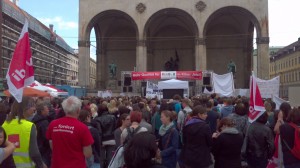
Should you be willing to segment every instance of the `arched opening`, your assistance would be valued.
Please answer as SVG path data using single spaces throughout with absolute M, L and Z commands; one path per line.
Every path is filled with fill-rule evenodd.
M 195 37 L 198 37 L 198 28 L 194 19 L 186 12 L 182 10 L 173 8 L 167 8 L 169 9 L 164 9 L 157 12 L 150 17 L 145 26 L 144 32 L 144 36 L 146 40 L 147 48 L 147 67 L 148 71 L 175 70 L 195 70 Z M 170 64 L 165 64 L 169 61 Z
M 138 29 L 136 24 L 132 18 L 127 14 L 121 11 L 115 10 L 109 10 L 100 13 L 93 18 L 89 24 L 87 30 L 89 35 L 93 27 L 95 34 L 95 46 L 91 46 L 96 48 L 96 62 L 97 66 L 96 75 L 96 82 L 97 88 L 102 89 L 118 89 L 119 91 L 118 83 L 121 79 L 121 71 L 132 71 L 136 63 L 136 41 L 138 34 Z M 116 76 L 111 76 L 109 70 L 109 64 L 113 64 L 112 63 L 116 65 Z M 110 80 L 114 80 L 113 86 L 107 86 L 112 84 L 107 82 Z
M 259 24 L 256 18 L 252 13 L 247 10 L 240 7 L 231 6 L 222 8 L 213 13 L 208 19 L 205 25 L 204 30 L 204 35 L 206 42 L 207 64 L 207 69 L 213 71 L 218 74 L 224 74 L 228 72 L 228 65 L 232 60 L 236 66 L 235 81 L 235 88 L 249 88 L 249 78 L 253 69 L 254 69 L 255 63 L 253 63 L 254 33 L 256 28 L 256 33 L 259 38 L 261 33 Z

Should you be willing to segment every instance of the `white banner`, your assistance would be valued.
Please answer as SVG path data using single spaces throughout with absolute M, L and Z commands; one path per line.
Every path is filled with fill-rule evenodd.
M 260 90 L 261 96 L 263 98 L 272 98 L 272 94 L 273 95 L 277 97 L 279 97 L 279 92 L 280 80 L 279 76 L 278 76 L 274 78 L 269 80 L 261 80 L 263 79 L 256 78 L 257 80 L 257 84 Z
M 103 91 L 98 91 L 98 92 L 97 96 L 100 97 L 104 98 L 111 97 L 112 97 L 112 93 L 111 90 L 107 90 Z
M 146 93 L 146 97 L 148 98 L 152 98 L 159 97 L 160 90 L 158 89 L 158 85 L 152 82 L 147 81 Z
M 284 102 L 286 102 L 286 101 L 274 95 L 272 95 L 272 101 L 275 102 L 276 106 L 276 110 L 279 110 L 280 105 Z
M 228 73 L 223 75 L 220 75 L 213 73 L 213 87 L 214 93 L 217 93 L 223 96 L 232 96 L 234 92 L 234 84 L 233 77 L 232 73 Z

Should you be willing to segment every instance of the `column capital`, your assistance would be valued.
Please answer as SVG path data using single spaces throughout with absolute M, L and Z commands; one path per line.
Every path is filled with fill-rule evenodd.
M 137 46 L 146 46 L 146 40 L 142 39 L 138 40 L 137 41 Z
M 195 44 L 198 45 L 205 45 L 206 43 L 206 42 L 205 38 L 202 38 L 198 37 L 196 38 L 195 39 Z
M 257 45 L 258 44 L 269 44 L 269 37 L 260 37 L 256 38 Z
M 90 47 L 90 41 L 83 40 L 79 40 L 81 41 L 78 41 L 78 47 Z

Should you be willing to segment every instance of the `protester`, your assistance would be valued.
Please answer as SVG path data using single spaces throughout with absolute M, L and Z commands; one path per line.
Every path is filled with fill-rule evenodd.
M 287 118 L 289 114 L 290 110 L 291 112 L 291 107 L 289 103 L 285 102 L 283 102 L 280 106 L 280 112 L 279 112 L 277 121 L 274 128 L 274 132 L 277 134 L 281 133 L 280 132 L 279 127 L 286 122 L 287 122 Z
M 157 162 L 153 161 L 153 157 L 154 159 L 159 151 L 155 140 L 156 138 L 155 136 L 147 132 L 143 132 L 134 136 L 125 149 L 124 154 L 124 158 L 126 166 L 126 168 L 166 168 L 163 166 L 158 164 Z
M 238 103 L 235 107 L 234 113 L 230 114 L 228 117 L 233 120 L 234 124 L 235 124 L 234 126 L 243 136 L 244 137 L 245 137 L 247 129 L 248 123 L 248 118 L 246 114 L 245 113 L 245 105 L 242 103 Z
M 123 114 L 119 117 L 117 125 L 117 129 L 114 132 L 114 136 L 116 143 L 116 147 L 119 147 L 121 144 L 121 134 L 123 130 L 131 125 L 130 117 L 129 114 L 123 113 L 125 114 Z
M 154 134 L 157 138 L 158 140 L 159 136 L 159 130 L 162 124 L 161 117 L 161 112 L 168 109 L 168 104 L 166 103 L 162 103 L 158 112 L 157 110 L 152 118 L 152 122 L 151 120 L 152 127 Z
M 183 147 L 181 151 L 180 158 L 180 160 L 182 160 L 184 164 L 187 168 L 205 168 L 209 167 L 212 163 L 211 155 L 210 153 L 210 149 L 212 145 L 212 134 L 209 126 L 205 121 L 207 117 L 207 110 L 204 106 L 200 105 L 198 105 L 193 108 L 192 114 L 192 118 L 187 122 L 185 127 L 183 129 Z
M 87 110 L 81 110 L 79 114 L 78 120 L 85 124 L 88 127 L 91 134 L 93 138 L 94 142 L 92 146 L 92 149 L 93 157 L 87 159 L 87 167 L 90 168 L 99 168 L 100 166 L 100 143 L 101 145 L 100 136 L 98 130 L 91 124 L 91 120 L 92 116 L 90 114 Z
M 35 110 L 35 106 L 34 99 L 29 97 L 23 97 L 21 103 L 14 101 L 11 108 L 11 112 L 8 116 L 7 119 L 2 126 L 7 134 L 8 140 L 17 145 L 13 155 L 14 162 L 17 167 L 33 167 L 35 163 L 35 165 L 39 168 L 43 167 L 47 167 L 43 162 L 41 155 L 38 149 L 37 140 L 36 135 L 37 137 L 37 132 L 36 128 L 33 123 L 26 119 L 32 118 Z
M 299 131 L 300 123 L 300 109 L 294 108 L 290 113 L 287 120 L 289 121 L 289 123 L 285 123 L 280 126 L 281 146 L 282 146 L 283 158 L 284 167 L 287 168 L 299 168 L 300 166 L 300 159 L 298 154 L 298 158 L 290 151 L 292 150 L 295 144 L 299 144 L 300 142 L 296 142 L 295 135 L 300 136 L 300 129 Z M 294 132 L 297 131 L 297 133 Z M 294 130 L 297 129 L 299 130 Z
M 207 112 L 208 110 L 207 115 L 206 122 L 208 123 L 211 130 L 211 132 L 216 132 L 218 123 L 220 119 L 220 114 L 217 112 L 213 110 L 212 109 L 213 104 L 211 103 L 213 102 L 209 101 L 206 104 Z
M 232 119 L 228 118 L 224 118 L 220 120 L 220 122 L 218 132 L 213 133 L 213 139 L 212 152 L 214 156 L 215 164 L 214 168 L 241 168 L 241 150 L 243 143 L 243 135 L 234 127 L 234 123 Z
M 271 129 L 265 125 L 267 123 L 268 117 L 267 113 L 263 113 L 260 117 L 249 126 L 248 131 L 246 138 L 246 142 L 247 146 L 246 151 L 247 162 L 250 167 L 251 168 L 259 168 L 266 167 L 268 163 L 268 159 L 269 159 L 273 156 L 274 150 L 274 141 L 273 134 Z
M 96 104 L 92 103 L 93 104 L 90 104 L 91 115 L 92 119 L 95 119 L 97 117 L 98 113 L 97 112 L 98 108 Z
M 98 107 L 98 115 L 94 120 L 98 125 L 101 131 L 100 133 L 101 135 L 102 143 L 100 151 L 101 152 L 100 157 L 100 161 L 101 167 L 106 167 L 109 163 L 112 157 L 113 153 L 113 152 L 116 148 L 116 143 L 114 137 L 114 132 L 116 123 L 116 119 L 114 115 L 108 112 L 108 109 L 106 105 L 104 104 L 100 104 Z
M 168 168 L 176 168 L 177 158 L 176 150 L 178 149 L 179 143 L 179 135 L 175 125 L 174 125 L 173 121 L 176 117 L 176 113 L 168 110 L 165 110 L 161 112 L 161 117 L 162 125 L 159 130 L 160 141 L 159 146 L 159 147 L 161 151 L 159 155 L 161 156 L 162 160 L 162 165 L 163 165 Z
M 182 127 L 183 128 L 185 123 L 192 111 L 191 106 L 192 106 L 190 100 L 188 99 L 183 99 L 181 104 L 183 109 L 179 111 L 178 116 L 177 122 L 177 126 L 180 131 L 182 131 Z
M 7 136 L 5 130 L 0 125 L 0 167 L 3 168 L 16 168 L 12 155 L 15 149 L 15 145 L 7 140 Z
M 224 118 L 229 116 L 233 111 L 234 107 L 232 106 L 232 102 L 231 98 L 225 98 L 224 102 L 223 100 L 224 105 L 221 109 L 221 118 Z
M 47 131 L 47 138 L 49 139 L 51 148 L 53 152 L 51 166 L 54 168 L 67 168 L 71 167 L 86 168 L 86 163 L 85 158 L 90 158 L 92 155 L 92 149 L 91 145 L 94 143 L 93 138 L 87 126 L 77 120 L 79 115 L 82 103 L 78 98 L 74 96 L 70 96 L 62 102 L 62 106 L 66 114 L 66 116 L 51 122 Z
M 121 143 L 122 145 L 128 142 L 128 138 L 130 138 L 126 136 L 130 135 L 135 134 L 143 132 L 147 132 L 148 131 L 145 127 L 141 127 L 140 124 L 140 123 L 142 119 L 142 113 L 137 111 L 132 111 L 130 114 L 130 118 L 131 124 L 128 128 L 124 129 L 123 130 L 121 134 Z
M 49 167 L 50 167 L 51 161 L 51 153 L 52 153 L 49 142 L 46 137 L 46 133 L 49 125 L 48 117 L 49 111 L 47 104 L 44 102 L 40 102 L 36 107 L 37 114 L 33 117 L 32 122 L 36 125 L 37 131 L 37 141 L 39 150 L 42 156 L 42 158 L 45 164 Z

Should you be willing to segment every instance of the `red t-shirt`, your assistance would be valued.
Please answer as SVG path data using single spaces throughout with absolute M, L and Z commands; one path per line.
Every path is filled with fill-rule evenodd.
M 85 168 L 86 166 L 85 158 L 83 152 L 83 147 L 91 145 L 95 142 L 94 141 L 88 127 L 76 119 L 71 117 L 65 117 L 52 121 L 49 126 L 46 135 L 47 139 L 52 140 L 53 149 L 51 167 L 54 168 Z

